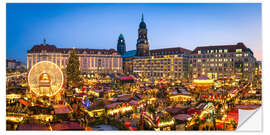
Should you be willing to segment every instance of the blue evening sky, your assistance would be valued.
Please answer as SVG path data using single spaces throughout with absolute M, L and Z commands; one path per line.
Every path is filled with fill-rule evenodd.
M 181 47 L 193 50 L 196 46 L 209 45 L 218 45 L 235 44 L 238 42 L 243 42 L 254 52 L 257 59 L 261 60 L 262 54 L 262 39 L 261 4 L 256 3 L 242 4 L 238 4 L 234 3 L 230 4 L 191 4 L 187 3 L 171 4 L 117 4 L 62 4 L 13 4 L 11 3 L 7 5 L 7 58 L 26 62 L 26 53 L 33 45 L 42 43 L 43 38 L 46 38 L 48 44 L 53 44 L 60 48 L 88 48 L 105 49 L 116 48 L 118 36 L 122 32 L 126 41 L 127 50 L 132 50 L 136 48 L 137 32 L 141 17 L 142 11 L 144 14 L 144 19 L 147 25 L 148 31 L 148 36 L 151 49 L 173 47 Z

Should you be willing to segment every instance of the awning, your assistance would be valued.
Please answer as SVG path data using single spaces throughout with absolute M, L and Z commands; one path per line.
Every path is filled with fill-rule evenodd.
M 129 76 L 124 76 L 120 77 L 121 82 L 122 81 L 127 80 L 135 80 L 131 77 Z
M 26 106 L 30 106 L 30 103 L 23 99 L 19 99 L 19 102 Z

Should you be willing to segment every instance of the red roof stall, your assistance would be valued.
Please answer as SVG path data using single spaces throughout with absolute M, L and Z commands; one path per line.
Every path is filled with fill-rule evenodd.
M 179 115 L 175 115 L 174 118 L 176 120 L 182 121 L 189 120 L 187 119 L 192 117 L 193 116 L 186 114 L 177 114 Z
M 68 106 L 62 105 L 54 105 L 53 107 L 56 115 L 57 114 L 66 114 L 71 112 L 70 108 Z
M 19 130 L 49 130 L 49 129 L 46 125 L 35 123 L 31 123 L 27 124 L 23 124 L 19 125 L 20 126 L 16 129 Z
M 30 103 L 23 99 L 19 99 L 18 101 L 24 105 L 26 106 L 30 106 Z
M 134 82 L 134 78 L 129 76 L 121 76 L 119 79 L 121 84 L 126 83 L 133 83 Z
M 201 111 L 199 110 L 193 109 L 195 108 L 191 108 L 187 110 L 187 114 L 191 115 L 196 113 L 199 114 L 200 114 Z
M 80 124 L 79 122 L 71 122 L 66 121 L 59 123 L 55 123 L 51 125 L 53 131 L 54 130 L 84 130 L 84 129 Z

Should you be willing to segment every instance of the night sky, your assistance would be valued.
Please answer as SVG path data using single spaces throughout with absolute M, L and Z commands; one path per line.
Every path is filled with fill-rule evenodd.
M 132 50 L 136 48 L 137 32 L 141 17 L 142 11 L 144 14 L 144 19 L 147 25 L 148 33 L 148 37 L 151 49 L 173 47 L 181 47 L 193 50 L 196 46 L 211 45 L 224 45 L 235 44 L 239 42 L 243 42 L 254 52 L 257 59 L 261 61 L 262 53 L 262 39 L 261 4 L 252 3 L 246 4 L 154 4 L 62 4 L 7 4 L 7 59 L 15 59 L 26 63 L 26 56 L 27 50 L 31 49 L 33 45 L 42 43 L 45 37 L 48 44 L 53 44 L 60 48 L 82 48 L 105 49 L 116 48 L 118 37 L 122 32 L 126 41 L 127 50 Z

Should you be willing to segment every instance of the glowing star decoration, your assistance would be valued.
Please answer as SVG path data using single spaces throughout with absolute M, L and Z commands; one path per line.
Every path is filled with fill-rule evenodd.
M 42 61 L 37 63 L 36 63 L 30 70 L 28 74 L 28 82 L 30 90 L 36 94 L 38 96 L 46 96 L 50 97 L 55 95 L 62 89 L 64 81 L 64 76 L 59 66 L 51 62 L 47 61 Z

